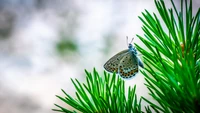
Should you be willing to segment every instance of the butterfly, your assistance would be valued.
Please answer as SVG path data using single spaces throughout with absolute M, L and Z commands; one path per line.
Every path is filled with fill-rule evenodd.
M 116 72 L 116 74 L 119 74 L 122 78 L 127 79 L 131 78 L 137 74 L 138 72 L 138 70 L 139 66 L 143 68 L 144 68 L 144 66 L 140 59 L 138 57 L 136 48 L 130 43 L 134 40 L 132 38 L 132 40 L 128 45 L 128 49 L 122 51 L 118 53 L 109 59 L 104 65 L 105 70 L 112 73 Z M 128 36 L 127 39 L 128 41 Z

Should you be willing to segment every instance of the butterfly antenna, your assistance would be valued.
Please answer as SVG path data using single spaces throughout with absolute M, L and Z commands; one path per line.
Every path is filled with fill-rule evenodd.
M 128 47 L 128 36 L 126 36 L 127 41 L 126 39 L 127 45 Z
M 134 39 L 133 37 L 130 43 L 132 43 Z

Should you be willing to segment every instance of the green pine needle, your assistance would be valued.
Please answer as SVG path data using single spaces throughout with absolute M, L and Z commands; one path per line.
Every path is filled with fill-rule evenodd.
M 104 73 L 104 77 L 101 77 L 95 69 L 94 68 L 93 74 L 85 70 L 87 76 L 86 77 L 86 83 L 82 83 L 82 85 L 78 80 L 74 79 L 76 80 L 71 79 L 72 82 L 76 90 L 75 95 L 76 93 L 76 98 L 74 98 L 69 95 L 63 90 L 62 91 L 65 95 L 65 97 L 57 96 L 56 97 L 70 106 L 74 108 L 74 110 L 71 110 L 67 108 L 62 107 L 56 104 L 54 105 L 58 108 L 57 109 L 53 109 L 54 111 L 68 113 L 74 113 L 78 112 L 87 113 L 91 112 L 92 113 L 138 113 L 142 112 L 141 109 L 141 98 L 139 102 L 137 101 L 137 97 L 135 94 L 136 88 L 136 84 L 132 89 L 129 85 L 128 92 L 125 92 L 125 85 L 124 81 L 115 74 L 111 75 L 105 72 Z

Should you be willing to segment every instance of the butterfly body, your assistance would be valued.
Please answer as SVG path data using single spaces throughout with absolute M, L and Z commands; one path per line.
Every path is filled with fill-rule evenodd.
M 129 44 L 127 50 L 124 50 L 118 53 L 108 60 L 104 65 L 105 70 L 107 70 L 107 71 L 112 73 L 115 72 L 121 76 L 121 77 L 126 79 L 131 78 L 137 74 L 138 72 L 138 67 L 141 66 L 143 68 L 144 67 L 143 64 L 137 56 L 137 51 L 135 47 L 134 48 L 132 44 Z

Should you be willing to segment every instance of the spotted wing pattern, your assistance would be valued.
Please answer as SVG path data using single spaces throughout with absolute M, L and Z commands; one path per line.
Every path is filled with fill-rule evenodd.
M 124 56 L 128 53 L 128 49 L 126 50 L 124 50 L 118 53 L 108 60 L 104 65 L 105 70 L 109 71 L 107 72 L 113 72 L 111 73 L 115 72 L 118 73 L 118 68 L 120 64 L 120 62 Z
M 135 76 L 136 73 L 138 73 L 138 65 L 139 61 L 137 60 L 139 60 L 136 55 L 135 55 L 130 51 L 125 55 L 124 55 L 119 64 L 120 64 L 118 70 L 119 75 L 123 78 L 126 78 L 127 79 L 132 77 Z

